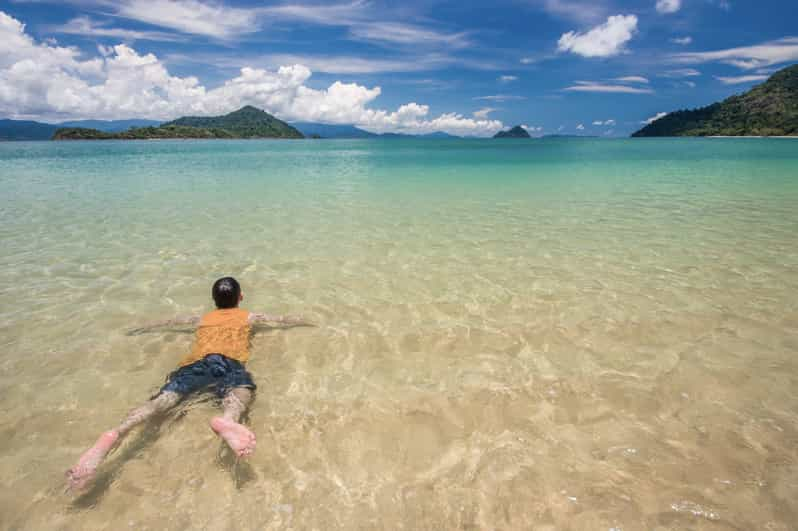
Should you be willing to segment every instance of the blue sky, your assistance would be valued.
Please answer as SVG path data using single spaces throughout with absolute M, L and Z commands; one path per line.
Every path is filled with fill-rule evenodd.
M 510 0 L 487 3 L 431 1 L 386 2 L 359 0 L 319 3 L 187 0 L 20 0 L 0 2 L 0 116 L 49 120 L 81 118 L 171 118 L 186 114 L 220 114 L 251 103 L 285 119 L 357 124 L 375 131 L 428 132 L 441 129 L 456 134 L 483 136 L 518 123 L 527 126 L 533 134 L 555 133 L 625 136 L 658 113 L 704 105 L 750 88 L 779 68 L 798 61 L 798 3 L 794 0 L 650 0 L 631 2 L 595 0 Z

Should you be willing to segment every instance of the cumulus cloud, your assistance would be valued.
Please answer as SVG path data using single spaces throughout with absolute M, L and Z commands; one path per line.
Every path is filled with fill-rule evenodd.
M 580 123 L 576 127 L 577 130 L 581 131 L 585 129 L 584 125 Z
M 665 112 L 658 112 L 653 116 L 647 119 L 640 122 L 640 123 L 645 124 L 650 124 L 659 119 L 667 115 L 669 113 Z
M 788 37 L 777 40 L 765 42 L 757 45 L 704 52 L 688 52 L 673 55 L 671 59 L 675 62 L 682 63 L 695 63 L 720 62 L 738 67 L 745 70 L 750 70 L 798 60 L 798 37 Z
M 658 13 L 664 14 L 668 14 L 677 12 L 681 7 L 681 0 L 657 0 L 656 5 L 656 9 Z
M 616 15 L 608 17 L 606 22 L 584 33 L 579 33 L 572 31 L 563 34 L 558 41 L 558 51 L 569 52 L 586 57 L 611 57 L 624 52 L 626 43 L 631 40 L 637 30 L 638 18 L 634 15 Z
M 599 82 L 585 81 L 576 81 L 575 85 L 564 88 L 565 91 L 580 92 L 616 93 L 637 94 L 645 94 L 652 93 L 653 90 L 646 88 L 642 88 L 625 85 L 611 84 Z
M 496 108 L 490 107 L 485 107 L 473 112 L 473 116 L 478 119 L 487 119 L 489 114 L 497 110 Z
M 499 81 L 505 83 L 515 81 L 519 78 L 518 77 L 513 75 L 503 75 L 499 77 Z
M 592 125 L 597 126 L 612 126 L 616 125 L 616 121 L 613 119 L 609 119 L 604 121 L 598 120 L 592 122 Z
M 689 36 L 684 36 L 686 37 L 678 37 L 672 38 L 671 37 L 670 42 L 681 45 L 688 45 L 692 43 L 693 39 Z
M 393 112 L 369 107 L 381 93 L 381 87 L 370 87 L 336 81 L 324 89 L 315 89 L 306 85 L 312 74 L 308 67 L 300 64 L 279 67 L 275 70 L 243 67 L 237 76 L 212 89 L 205 88 L 196 77 L 174 77 L 154 54 L 141 54 L 126 44 L 100 48 L 100 56 L 85 59 L 77 49 L 37 42 L 27 34 L 22 23 L 0 10 L 0 115 L 37 118 L 123 118 L 144 117 L 156 119 L 169 119 L 182 115 L 209 115 L 225 113 L 247 104 L 255 105 L 283 119 L 355 124 L 375 131 L 425 132 L 444 131 L 454 134 L 489 135 L 503 128 L 501 121 L 468 118 L 452 112 L 431 118 L 428 106 L 412 102 L 401 106 Z
M 756 74 L 758 75 L 748 75 L 727 77 L 719 76 L 714 77 L 722 83 L 728 85 L 735 84 L 739 84 L 766 80 L 770 76 L 766 75 Z

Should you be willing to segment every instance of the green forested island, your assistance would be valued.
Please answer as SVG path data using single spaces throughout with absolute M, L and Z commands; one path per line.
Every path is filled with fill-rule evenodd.
M 211 117 L 185 117 L 156 126 L 146 127 L 134 127 L 122 132 L 107 132 L 89 128 L 71 127 L 57 129 L 53 136 L 53 140 L 96 140 L 119 139 L 127 140 L 144 139 L 178 139 L 182 138 L 203 139 L 238 138 L 304 138 L 303 134 L 295 128 L 260 109 L 250 106 L 246 106 L 238 110 L 223 116 Z
M 682 110 L 670 113 L 635 132 L 632 137 L 687 136 L 798 136 L 798 65 L 793 65 L 775 73 L 765 82 L 740 95 L 732 96 L 721 102 L 693 110 Z
M 493 138 L 530 138 L 529 134 L 524 128 L 518 125 L 506 131 L 500 131 L 493 136 Z
M 106 132 L 95 129 L 78 127 L 59 128 L 53 135 L 53 140 L 103 140 L 122 139 L 126 140 L 147 139 L 220 138 L 241 138 L 226 130 L 169 125 L 171 126 L 162 126 L 136 127 L 118 133 Z

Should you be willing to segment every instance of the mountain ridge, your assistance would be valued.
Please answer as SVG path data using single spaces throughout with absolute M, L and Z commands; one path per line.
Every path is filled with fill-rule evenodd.
M 157 139 L 176 138 L 302 138 L 296 132 L 307 138 L 344 139 L 400 139 L 405 138 L 432 139 L 463 138 L 440 131 L 423 134 L 391 133 L 373 133 L 349 124 L 329 124 L 309 122 L 283 122 L 265 112 L 253 107 L 245 107 L 227 115 L 212 117 L 189 116 L 166 122 L 143 119 L 109 120 L 73 120 L 55 124 L 33 121 L 0 119 L 0 141 L 49 140 Z M 243 120 L 246 126 L 243 130 L 235 124 L 242 110 L 251 114 L 250 118 L 261 118 L 271 129 L 265 131 L 250 120 Z M 282 133 L 275 134 L 274 126 L 281 128 Z
M 167 139 L 208 139 L 259 138 L 288 138 L 301 139 L 305 136 L 298 130 L 268 113 L 252 106 L 246 106 L 225 115 L 202 117 L 192 116 L 182 117 L 172 121 L 163 123 L 158 126 L 134 127 L 118 132 L 106 132 L 91 128 L 75 127 L 59 128 L 53 135 L 52 140 L 102 140 Z

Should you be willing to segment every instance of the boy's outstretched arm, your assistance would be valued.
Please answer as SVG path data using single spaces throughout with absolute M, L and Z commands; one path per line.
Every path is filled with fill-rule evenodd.
M 249 316 L 249 322 L 251 325 L 258 324 L 267 324 L 287 327 L 300 326 L 316 326 L 314 323 L 300 316 L 290 315 L 283 315 L 283 316 L 251 312 Z
M 160 328 L 167 328 L 188 325 L 195 327 L 199 324 L 202 316 L 196 315 L 192 315 L 188 316 L 179 316 L 172 319 L 151 323 L 127 331 L 127 335 L 136 335 Z

